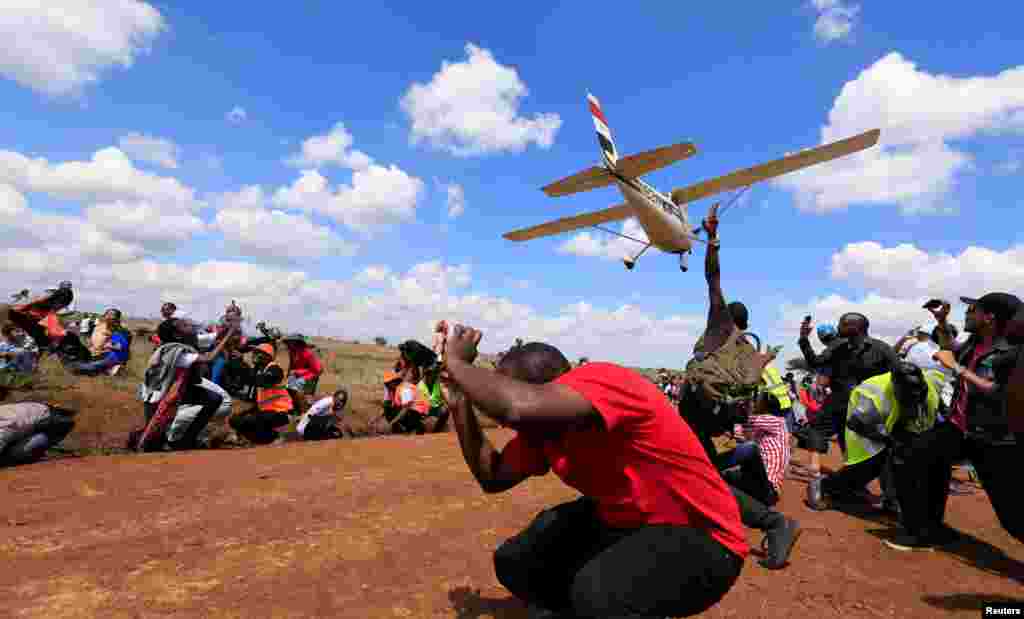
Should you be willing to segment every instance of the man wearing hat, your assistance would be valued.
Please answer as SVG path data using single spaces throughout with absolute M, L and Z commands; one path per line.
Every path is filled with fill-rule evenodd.
M 1019 540 L 1024 541 L 1024 503 L 1018 501 L 1016 471 L 1020 464 L 1023 435 L 1010 427 L 1006 402 L 1011 373 L 1017 364 L 1020 349 L 1006 338 L 1007 330 L 1022 308 L 1022 300 L 1008 293 L 996 292 L 978 298 L 960 297 L 966 307 L 964 330 L 971 335 L 964 343 L 954 342 L 948 327 L 949 302 L 930 303 L 927 308 L 936 318 L 942 350 L 934 355 L 935 360 L 954 374 L 954 390 L 948 419 L 920 437 L 907 455 L 904 469 L 909 478 L 916 480 L 921 499 L 903 504 L 903 522 L 907 534 L 888 545 L 899 550 L 920 550 L 956 540 L 956 534 L 942 524 L 953 463 L 966 459 L 972 464 L 1004 529 Z
M 273 442 L 279 437 L 277 429 L 288 424 L 294 409 L 292 398 L 286 387 L 286 380 L 284 371 L 275 359 L 275 350 L 269 342 L 257 346 L 252 350 L 255 375 L 252 383 L 257 387 L 256 402 L 253 407 L 230 417 L 229 424 L 240 436 L 255 444 L 268 444 Z

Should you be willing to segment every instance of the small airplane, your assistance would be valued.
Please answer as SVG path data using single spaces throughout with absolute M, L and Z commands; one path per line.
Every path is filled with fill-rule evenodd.
M 588 92 L 587 97 L 603 158 L 602 165 L 592 167 L 541 188 L 551 198 L 616 184 L 626 201 L 606 209 L 560 219 L 504 234 L 504 238 L 514 241 L 524 241 L 587 227 L 593 227 L 644 245 L 638 254 L 623 259 L 626 268 L 632 270 L 640 256 L 652 246 L 665 252 L 679 255 L 680 270 L 687 271 L 687 257 L 692 251 L 693 241 L 700 241 L 701 227 L 691 228 L 688 217 L 687 203 L 727 191 L 746 188 L 755 183 L 857 152 L 876 145 L 881 131 L 876 129 L 836 142 L 800 151 L 782 158 L 674 190 L 669 194 L 663 194 L 641 180 L 640 176 L 697 154 L 693 143 L 684 142 L 619 158 L 607 121 L 597 99 Z M 600 226 L 605 223 L 626 219 L 635 216 L 648 237 L 646 242 Z

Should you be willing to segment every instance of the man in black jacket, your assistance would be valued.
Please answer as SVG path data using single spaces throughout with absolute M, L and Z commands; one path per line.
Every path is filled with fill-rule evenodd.
M 820 370 L 829 373 L 832 396 L 817 417 L 808 432 L 809 446 L 820 453 L 828 453 L 828 440 L 837 434 L 840 447 L 845 454 L 845 433 L 847 408 L 850 394 L 855 387 L 869 378 L 891 371 L 899 359 L 891 345 L 868 335 L 869 321 L 863 314 L 851 312 L 841 316 L 838 327 L 838 335 L 820 355 L 815 353 L 808 339 L 812 329 L 809 322 L 801 323 L 799 346 L 811 371 Z

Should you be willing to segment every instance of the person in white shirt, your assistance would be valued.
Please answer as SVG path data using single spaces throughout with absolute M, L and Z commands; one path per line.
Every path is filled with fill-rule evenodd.
M 332 438 L 340 438 L 342 434 L 335 424 L 339 420 L 348 400 L 348 393 L 344 388 L 340 388 L 332 395 L 321 399 L 314 403 L 302 416 L 296 428 L 304 440 L 322 440 Z

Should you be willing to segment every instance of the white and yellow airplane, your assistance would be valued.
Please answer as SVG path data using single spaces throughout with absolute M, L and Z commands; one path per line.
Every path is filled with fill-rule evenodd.
M 668 195 L 661 193 L 640 179 L 642 175 L 694 155 L 696 151 L 694 144 L 685 142 L 619 158 L 608 125 L 597 98 L 588 93 L 587 97 L 604 162 L 541 188 L 548 196 L 557 197 L 616 184 L 626 201 L 606 209 L 560 219 L 505 234 L 504 238 L 514 241 L 524 241 L 587 227 L 593 227 L 634 241 L 644 246 L 635 256 L 623 260 L 627 269 L 632 269 L 640 256 L 651 246 L 669 253 L 678 254 L 681 270 L 687 271 L 687 255 L 692 252 L 692 243 L 699 240 L 700 228 L 691 228 L 688 218 L 687 203 L 723 192 L 747 187 L 752 184 L 860 151 L 875 145 L 881 132 L 876 129 L 839 141 L 809 149 L 775 160 L 674 190 Z M 647 242 L 601 227 L 605 223 L 626 219 L 635 216 L 649 238 Z

